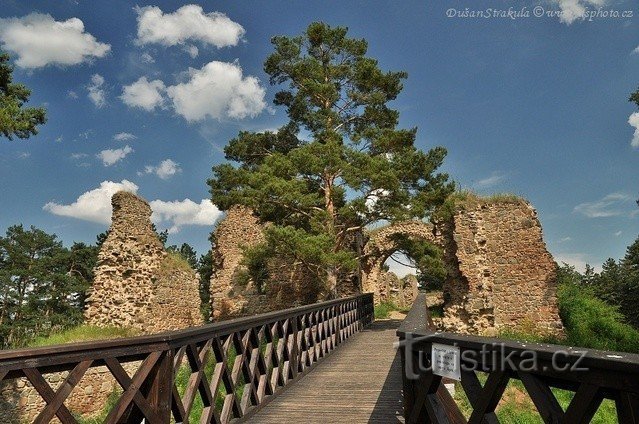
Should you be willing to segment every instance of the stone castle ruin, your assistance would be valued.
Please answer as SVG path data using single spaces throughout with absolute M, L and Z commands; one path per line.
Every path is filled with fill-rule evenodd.
M 111 227 L 99 253 L 93 285 L 89 296 L 86 301 L 85 322 L 90 325 L 135 328 L 144 333 L 153 333 L 196 326 L 203 323 L 199 307 L 198 276 L 185 262 L 166 252 L 151 225 L 151 208 L 147 202 L 134 194 L 122 191 L 115 194 L 112 198 L 113 214 Z
M 482 199 L 470 194 L 467 199 L 457 200 L 449 215 L 435 225 L 417 220 L 394 223 L 375 229 L 365 231 L 361 238 L 362 261 L 357 282 L 361 291 L 374 293 L 375 303 L 391 301 L 401 306 L 410 306 L 417 293 L 417 281 L 414 277 L 401 279 L 384 269 L 383 264 L 397 249 L 394 236 L 398 234 L 437 245 L 443 253 L 442 259 L 447 275 L 443 290 L 443 317 L 438 322 L 442 329 L 456 332 L 478 334 L 494 334 L 501 329 L 520 329 L 550 333 L 561 333 L 562 327 L 557 305 L 555 264 L 543 241 L 542 230 L 535 209 L 525 200 L 514 197 Z M 238 275 L 243 273 L 242 256 L 243 249 L 264 241 L 263 226 L 249 209 L 236 207 L 229 210 L 214 232 L 214 248 L 215 268 L 211 282 L 213 319 L 222 319 L 276 309 L 269 295 L 259 294 L 250 284 L 241 286 L 236 283 Z M 300 275 L 290 268 L 292 286 L 279 291 L 289 294 L 288 305 L 293 306 L 303 290 L 303 284 L 293 281 Z M 352 292 L 350 281 L 345 281 L 339 295 L 346 295 Z
M 96 267 L 94 281 L 85 312 L 85 323 L 90 325 L 134 328 L 147 334 L 201 325 L 203 321 L 199 308 L 198 276 L 185 262 L 166 252 L 151 225 L 151 208 L 146 201 L 128 192 L 118 192 L 112 197 L 113 215 L 108 235 L 100 250 Z M 70 411 L 88 416 L 99 414 L 108 398 L 119 386 L 109 370 L 103 365 L 88 370 L 65 402 Z M 25 377 L 0 384 L 0 422 L 10 424 L 34 421 L 45 406 L 44 400 Z M 69 372 L 47 374 L 44 379 L 56 391 L 64 382 Z M 123 365 L 129 375 L 133 375 L 140 363 L 132 362 Z

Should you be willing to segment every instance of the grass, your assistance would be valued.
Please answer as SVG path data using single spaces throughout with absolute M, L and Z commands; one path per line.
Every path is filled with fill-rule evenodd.
M 526 201 L 520 196 L 509 193 L 497 193 L 486 196 L 482 196 L 470 190 L 458 190 L 448 196 L 443 205 L 441 205 L 435 213 L 434 219 L 446 221 L 451 219 L 458 210 L 467 210 L 475 208 L 480 205 L 485 204 L 519 204 Z
M 518 380 L 510 380 L 502 398 L 499 403 L 496 412 L 497 416 L 501 423 L 510 424 L 538 424 L 543 422 L 532 401 L 526 391 L 523 384 Z M 618 422 L 614 402 L 606 399 L 603 402 L 590 423 L 597 424 L 613 424 Z M 468 399 L 462 388 L 460 383 L 456 383 L 454 399 L 465 417 L 469 418 L 472 411 L 472 408 Z M 574 396 L 573 392 L 553 388 L 552 390 L 559 403 L 565 411 Z M 484 384 L 487 378 L 486 373 L 477 373 L 481 383 Z
M 390 313 L 394 311 L 403 313 L 407 313 L 410 309 L 410 305 L 409 307 L 401 307 L 397 306 L 394 302 L 381 302 L 380 304 L 376 305 L 374 309 L 374 313 L 375 319 L 385 319 L 389 318 Z
M 58 333 L 54 333 L 45 337 L 39 337 L 30 342 L 28 347 L 39 347 L 77 342 L 112 339 L 137 336 L 140 332 L 134 329 L 112 327 L 101 327 L 85 325 L 81 325 Z

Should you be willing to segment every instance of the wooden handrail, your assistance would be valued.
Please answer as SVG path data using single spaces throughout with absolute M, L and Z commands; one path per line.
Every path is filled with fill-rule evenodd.
M 404 373 L 405 418 L 407 423 L 428 420 L 435 423 L 467 422 L 456 404 L 450 402 L 451 398 L 443 393 L 442 378 L 433 374 L 430 368 L 432 343 L 438 343 L 456 347 L 460 349 L 461 385 L 474 409 L 469 422 L 498 422 L 494 411 L 510 378 L 521 380 L 544 422 L 561 423 L 586 423 L 590 421 L 604 398 L 615 400 L 619 423 L 639 423 L 639 354 L 605 351 L 549 344 L 525 342 L 436 331 L 430 318 L 424 295 L 420 294 L 397 333 L 400 340 L 400 348 L 403 364 L 412 364 L 412 372 Z M 550 388 L 558 388 L 575 392 L 575 396 L 566 412 L 561 408 Z M 482 387 L 476 374 L 478 370 L 489 374 L 487 383 Z M 535 357 L 533 367 L 529 366 L 531 357 Z M 409 379 L 409 375 L 418 375 L 418 379 Z M 523 367 L 525 359 L 530 361 Z
M 35 420 L 37 422 L 57 416 L 63 423 L 76 423 L 75 419 L 63 402 L 88 369 L 105 365 L 124 391 L 107 417 L 107 422 L 141 422 L 145 417 L 148 422 L 168 423 L 172 414 L 176 422 L 188 421 L 189 410 L 198 392 L 205 405 L 204 422 L 229 422 L 235 419 L 245 419 L 266 403 L 288 384 L 304 373 L 341 343 L 373 320 L 373 295 L 369 293 L 186 329 L 151 335 L 101 341 L 75 343 L 37 348 L 0 351 L 0 382 L 18 378 L 26 378 L 44 399 L 46 406 Z M 175 383 L 175 374 L 183 367 L 190 367 L 189 385 L 181 397 Z M 52 390 L 43 375 L 64 371 L 72 371 L 57 391 Z M 134 376 L 130 377 L 122 367 L 122 363 L 142 362 Z M 207 365 L 216 367 L 209 383 L 204 370 Z M 223 405 L 220 409 L 215 402 L 219 396 L 223 396 Z

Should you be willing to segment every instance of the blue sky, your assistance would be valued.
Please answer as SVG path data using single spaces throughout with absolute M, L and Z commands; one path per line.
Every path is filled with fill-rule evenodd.
M 206 202 L 211 166 L 224 160 L 220 149 L 240 130 L 275 129 L 286 120 L 284 111 L 271 106 L 275 88 L 270 86 L 261 65 L 271 50 L 271 35 L 297 35 L 314 19 L 349 27 L 351 35 L 369 40 L 369 55 L 378 59 L 382 68 L 409 72 L 404 91 L 393 105 L 401 111 L 401 126 L 419 126 L 418 145 L 424 149 L 441 144 L 449 150 L 444 169 L 462 186 L 482 193 L 511 192 L 527 197 L 538 210 L 548 248 L 558 260 L 581 266 L 586 262 L 598 265 L 608 257 L 619 258 L 639 233 L 639 209 L 634 201 L 639 197 L 639 133 L 633 135 L 639 119 L 626 97 L 639 85 L 639 14 L 636 0 L 468 1 L 335 1 L 203 2 L 192 5 L 169 1 L 140 2 L 110 1 L 3 1 L 0 10 L 0 44 L 16 63 L 14 77 L 34 90 L 30 104 L 48 107 L 48 123 L 29 141 L 0 141 L 0 230 L 19 222 L 56 233 L 68 245 L 74 240 L 91 242 L 108 226 L 108 193 L 125 185 L 153 203 L 159 228 L 171 230 L 170 243 L 190 242 L 202 253 L 218 211 Z M 519 18 L 451 16 L 463 11 L 489 13 L 510 8 L 521 13 Z M 603 11 L 633 12 L 633 17 L 603 17 Z M 600 12 L 593 19 L 582 20 L 583 12 Z M 541 10 L 562 15 L 533 17 Z

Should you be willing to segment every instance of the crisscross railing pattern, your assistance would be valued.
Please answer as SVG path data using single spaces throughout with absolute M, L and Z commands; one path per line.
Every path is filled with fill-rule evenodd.
M 639 355 L 572 348 L 555 345 L 516 342 L 506 340 L 435 332 L 423 295 L 419 295 L 409 314 L 398 331 L 404 376 L 404 410 L 407 423 L 427 422 L 438 423 L 500 423 L 496 411 L 510 380 L 519 380 L 544 423 L 582 424 L 591 422 L 604 399 L 614 400 L 618 423 L 639 424 Z M 459 348 L 461 385 L 472 410 L 469 417 L 464 416 L 456 402 L 444 386 L 442 377 L 434 374 L 431 367 L 433 342 Z M 566 390 L 573 393 L 567 406 L 562 407 L 552 389 Z M 480 373 L 488 375 L 483 384 L 479 377 Z
M 26 378 L 44 400 L 44 406 L 33 422 L 44 423 L 56 417 L 63 423 L 76 423 L 78 418 L 64 403 L 91 367 L 106 367 L 121 389 L 106 416 L 106 423 L 140 423 L 144 419 L 151 423 L 169 423 L 172 417 L 175 422 L 225 423 L 246 419 L 287 385 L 294 381 L 339 345 L 373 320 L 373 299 L 371 293 L 347 298 L 162 334 L 124 339 L 0 352 L 0 381 Z M 60 385 L 54 390 L 45 377 L 55 372 L 66 372 L 66 376 Z

